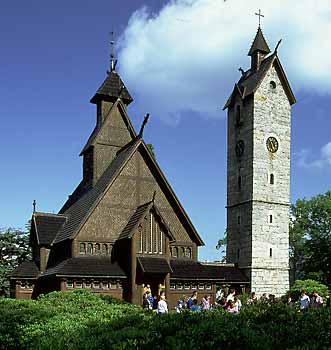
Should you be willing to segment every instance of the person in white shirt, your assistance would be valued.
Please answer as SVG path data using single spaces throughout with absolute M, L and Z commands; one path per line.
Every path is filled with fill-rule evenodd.
M 304 313 L 306 313 L 308 309 L 310 303 L 310 299 L 308 295 L 307 295 L 305 291 L 302 291 L 299 299 L 300 307 L 300 311 Z
M 168 308 L 167 303 L 165 299 L 165 293 L 163 290 L 160 294 L 160 299 L 157 305 L 157 310 L 158 314 L 161 314 L 168 313 Z
M 230 289 L 230 292 L 228 296 L 227 297 L 227 302 L 231 301 L 234 302 L 235 292 L 236 294 L 235 289 Z

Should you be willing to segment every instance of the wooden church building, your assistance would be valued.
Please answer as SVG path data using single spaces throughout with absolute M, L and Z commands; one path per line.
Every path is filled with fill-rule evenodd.
M 127 112 L 127 107 L 133 100 L 117 72 L 112 58 L 110 71 L 90 102 L 96 105 L 96 125 L 80 154 L 83 159 L 83 173 L 81 181 L 57 214 L 34 212 L 31 221 L 30 243 L 32 250 L 32 260 L 24 262 L 11 274 L 11 296 L 17 298 L 34 298 L 43 293 L 84 288 L 96 293 L 107 294 L 137 304 L 142 304 L 144 286 L 150 284 L 154 296 L 164 289 L 171 307 L 175 304 L 176 300 L 183 295 L 189 295 L 196 289 L 200 295 L 209 294 L 214 295 L 218 287 L 225 289 L 233 287 L 242 293 L 250 282 L 235 265 L 198 262 L 198 248 L 204 244 L 202 240 L 143 139 L 143 130 L 147 117 L 139 133 L 134 130 Z

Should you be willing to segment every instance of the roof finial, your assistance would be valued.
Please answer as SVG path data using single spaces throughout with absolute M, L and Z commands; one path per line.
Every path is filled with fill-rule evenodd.
M 111 37 L 110 46 L 111 44 L 110 61 L 110 71 L 106 72 L 109 74 L 109 73 L 114 71 L 116 67 L 117 63 L 117 60 L 115 60 L 115 48 L 114 31 L 113 31 L 111 32 L 110 33 Z
M 278 53 L 277 52 L 279 46 L 282 41 L 282 39 L 280 39 L 277 44 L 275 48 L 274 53 Z
M 32 202 L 33 206 L 33 213 L 37 212 L 36 211 L 36 200 L 33 200 L 33 204 Z
M 265 16 L 261 14 L 261 10 L 260 8 L 258 13 L 255 13 L 255 15 L 259 16 L 259 27 L 260 29 L 261 21 L 261 17 L 265 17 Z
M 140 137 L 144 136 L 143 135 L 144 128 L 148 121 L 149 117 L 149 113 L 146 113 L 146 114 L 143 121 L 140 131 L 138 135 Z

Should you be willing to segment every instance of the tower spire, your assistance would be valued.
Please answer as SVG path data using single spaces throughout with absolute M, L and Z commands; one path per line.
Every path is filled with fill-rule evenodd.
M 110 71 L 106 72 L 109 74 L 111 72 L 115 71 L 116 66 L 117 64 L 117 60 L 115 58 L 115 38 L 114 31 L 113 31 L 109 34 L 111 35 L 110 48 Z

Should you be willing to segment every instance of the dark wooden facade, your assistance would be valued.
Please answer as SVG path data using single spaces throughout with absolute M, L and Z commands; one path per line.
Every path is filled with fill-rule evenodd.
M 81 182 L 57 214 L 41 213 L 33 213 L 30 239 L 33 255 L 33 261 L 25 262 L 14 271 L 11 277 L 12 296 L 18 298 L 29 298 L 55 290 L 67 290 L 75 288 L 85 288 L 97 293 L 108 294 L 141 305 L 144 285 L 150 284 L 153 294 L 157 294 L 163 288 L 172 307 L 179 296 L 191 294 L 195 289 L 202 294 L 214 294 L 217 286 L 229 287 L 233 286 L 242 291 L 248 283 L 243 274 L 234 266 L 217 264 L 211 265 L 199 263 L 197 259 L 199 246 L 204 244 L 142 138 L 141 134 L 137 135 L 128 117 L 126 108 L 132 99 L 118 74 L 112 70 L 91 100 L 97 107 L 97 117 L 96 126 L 81 153 L 83 160 L 83 177 Z

